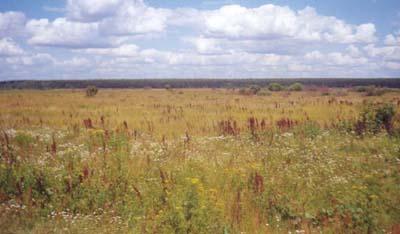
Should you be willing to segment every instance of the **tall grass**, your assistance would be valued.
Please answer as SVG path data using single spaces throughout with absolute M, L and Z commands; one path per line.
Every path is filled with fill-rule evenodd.
M 386 131 L 384 123 L 377 131 L 359 135 L 356 130 L 365 103 L 391 103 L 397 113 L 399 97 L 394 93 L 371 97 L 351 92 L 345 96 L 321 96 L 319 91 L 294 92 L 290 94 L 274 93 L 270 96 L 244 96 L 233 91 L 219 90 L 186 90 L 179 92 L 152 90 L 102 90 L 94 98 L 86 98 L 83 90 L 21 91 L 8 91 L 0 93 L 0 212 L 0 226 L 4 232 L 53 232 L 92 233 L 96 232 L 117 233 L 123 232 L 142 233 L 279 233 L 285 232 L 376 233 L 394 231 L 400 220 L 400 183 L 399 166 L 400 138 L 394 134 L 399 125 L 398 113 L 390 121 L 392 132 Z

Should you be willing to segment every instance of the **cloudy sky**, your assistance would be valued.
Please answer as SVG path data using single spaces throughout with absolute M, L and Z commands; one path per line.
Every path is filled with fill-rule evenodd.
M 87 0 L 0 0 L 0 80 L 39 79 L 132 78 L 226 78 L 311 77 L 400 77 L 400 0 L 276 0 L 272 1 L 246 0 Z

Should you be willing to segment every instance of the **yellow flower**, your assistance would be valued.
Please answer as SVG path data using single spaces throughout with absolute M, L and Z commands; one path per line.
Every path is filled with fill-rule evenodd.
M 191 178 L 191 183 L 194 184 L 198 184 L 199 183 L 199 179 L 197 178 Z
M 370 195 L 370 198 L 374 200 L 378 198 L 378 196 L 373 194 L 374 195 Z

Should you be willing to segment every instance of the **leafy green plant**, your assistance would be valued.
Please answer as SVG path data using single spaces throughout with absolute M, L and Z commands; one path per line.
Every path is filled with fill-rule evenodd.
M 247 88 L 243 88 L 239 89 L 239 94 L 246 95 L 254 95 L 258 94 L 261 90 L 261 88 L 257 85 L 252 85 Z
M 304 87 L 303 86 L 301 83 L 297 82 L 293 84 L 288 87 L 288 90 L 291 91 L 302 91 Z
M 388 103 L 380 105 L 374 105 L 370 104 L 364 107 L 364 110 L 360 114 L 359 120 L 355 123 L 355 129 L 356 133 L 360 135 L 364 133 L 371 133 L 375 134 L 381 131 L 381 129 L 385 129 L 387 133 L 392 134 L 393 132 L 393 119 L 395 115 L 395 107 L 391 104 Z
M 277 83 L 270 83 L 268 87 L 269 90 L 272 91 L 281 91 L 283 90 L 283 86 L 281 84 Z

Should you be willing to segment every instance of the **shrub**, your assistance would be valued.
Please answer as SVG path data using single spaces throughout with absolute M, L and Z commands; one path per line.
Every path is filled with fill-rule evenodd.
M 295 83 L 291 85 L 290 85 L 288 89 L 291 91 L 302 91 L 303 89 L 303 85 L 301 83 L 297 82 Z
M 373 86 L 368 86 L 366 90 L 366 94 L 364 95 L 369 96 L 382 96 L 385 92 L 386 94 L 386 90 L 381 88 L 377 88 Z
M 261 90 L 256 94 L 259 96 L 269 96 L 272 94 L 267 90 L 263 89 Z
M 95 96 L 98 92 L 98 88 L 95 86 L 88 86 L 86 89 L 86 95 L 87 97 L 91 97 Z
M 283 86 L 281 84 L 277 83 L 270 83 L 268 87 L 269 90 L 272 91 L 281 91 L 283 90 Z
M 391 104 L 385 104 L 381 105 L 375 106 L 370 105 L 366 106 L 362 112 L 361 112 L 359 120 L 355 124 L 354 129 L 356 133 L 360 135 L 364 133 L 371 133 L 375 134 L 382 130 L 380 129 L 385 129 L 387 133 L 392 134 L 393 132 L 393 121 L 395 114 L 395 107 Z
M 384 104 L 384 105 L 376 109 L 375 120 L 376 124 L 384 127 L 385 129 L 388 133 L 392 133 L 393 129 L 393 119 L 395 115 L 395 109 L 393 105 L 391 104 Z
M 368 86 L 357 86 L 353 88 L 353 91 L 358 92 L 366 92 L 368 90 Z
M 249 87 L 249 89 L 252 95 L 253 93 L 254 95 L 258 93 L 261 89 L 258 85 L 253 85 Z
M 239 94 L 246 95 L 254 95 L 258 94 L 261 89 L 260 87 L 256 85 L 253 85 L 247 88 L 242 88 L 239 90 Z

